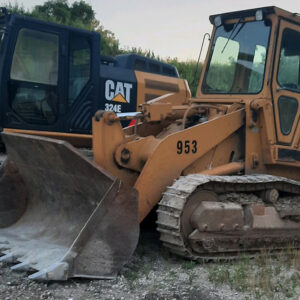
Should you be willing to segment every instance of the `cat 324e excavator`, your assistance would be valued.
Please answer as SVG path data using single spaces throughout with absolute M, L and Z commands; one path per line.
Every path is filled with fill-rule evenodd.
M 65 280 L 71 277 L 109 278 L 115 275 L 131 256 L 137 244 L 139 233 L 139 224 L 157 204 L 157 226 L 162 243 L 173 252 L 188 259 L 214 259 L 237 256 L 241 253 L 254 253 L 263 248 L 275 250 L 300 246 L 300 95 L 300 16 L 275 7 L 265 7 L 210 16 L 210 20 L 214 27 L 196 98 L 182 97 L 180 105 L 171 103 L 169 94 L 143 104 L 140 112 L 123 114 L 98 110 L 93 119 L 93 161 L 86 157 L 65 141 L 12 133 L 2 133 L 9 157 L 1 171 L 0 190 L 0 247 L 3 254 L 0 260 L 13 263 L 12 269 L 30 270 L 30 278 L 38 280 Z M 125 118 L 138 118 L 137 126 L 122 129 L 121 122 Z
M 92 117 L 98 109 L 115 111 L 117 113 L 136 111 L 139 105 L 159 96 L 172 92 L 182 98 L 191 95 L 186 80 L 180 79 L 176 68 L 169 64 L 135 54 L 121 55 L 114 57 L 103 56 L 100 51 L 101 37 L 99 33 L 74 28 L 19 15 L 6 13 L 6 8 L 1 8 L 0 14 L 0 128 L 7 131 L 48 136 L 64 139 L 80 146 L 91 146 Z

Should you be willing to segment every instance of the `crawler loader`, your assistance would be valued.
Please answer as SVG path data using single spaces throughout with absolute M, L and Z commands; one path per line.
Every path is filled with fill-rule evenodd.
M 12 268 L 31 271 L 30 278 L 37 280 L 65 280 L 72 277 L 109 278 L 116 274 L 131 256 L 137 244 L 140 224 L 153 209 L 157 209 L 157 226 L 162 243 L 172 252 L 189 259 L 208 259 L 233 258 L 243 253 L 252 254 L 266 248 L 276 251 L 300 245 L 300 106 L 300 16 L 275 7 L 265 7 L 211 16 L 210 20 L 214 27 L 196 98 L 183 97 L 180 104 L 173 105 L 168 94 L 142 105 L 140 112 L 117 114 L 98 110 L 93 119 L 93 160 L 87 158 L 67 142 L 47 138 L 11 133 L 2 133 L 9 157 L 1 171 L 0 192 L 0 247 L 3 254 L 0 260 L 12 263 Z M 121 120 L 137 118 L 136 126 L 122 129 Z

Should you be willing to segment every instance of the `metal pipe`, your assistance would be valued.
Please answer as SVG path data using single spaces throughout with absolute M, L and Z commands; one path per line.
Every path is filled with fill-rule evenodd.
M 228 175 L 236 173 L 244 169 L 245 165 L 244 162 L 233 162 L 231 163 L 230 163 L 213 168 L 212 169 L 208 169 L 199 173 L 199 174 L 212 175 Z

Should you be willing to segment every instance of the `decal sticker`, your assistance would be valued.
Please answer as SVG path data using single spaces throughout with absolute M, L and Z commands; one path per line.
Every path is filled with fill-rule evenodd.
M 177 154 L 189 154 L 191 151 L 193 154 L 197 153 L 198 149 L 197 148 L 197 141 L 195 140 L 191 141 L 187 140 L 183 141 L 179 140 L 177 143 Z
M 115 102 L 124 103 L 130 103 L 131 92 L 133 85 L 129 83 L 119 81 L 115 82 L 111 80 L 106 80 L 105 85 L 105 96 L 106 100 Z
M 105 111 L 113 111 L 117 113 L 120 113 L 121 111 L 121 105 L 119 104 L 115 104 L 105 103 Z

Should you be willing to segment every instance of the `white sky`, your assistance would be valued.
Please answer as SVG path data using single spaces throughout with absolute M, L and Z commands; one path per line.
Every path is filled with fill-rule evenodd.
M 152 50 L 162 57 L 177 57 L 181 60 L 197 59 L 199 52 L 203 36 L 205 32 L 211 32 L 212 27 L 208 19 L 209 15 L 238 10 L 266 6 L 274 5 L 287 10 L 300 13 L 300 0 L 205 0 L 97 0 L 86 0 L 94 9 L 97 17 L 106 29 L 113 31 L 120 42 L 121 47 L 139 47 Z M 45 2 L 44 0 L 24 0 L 18 2 L 23 4 L 26 8 L 30 8 L 37 4 L 41 4 Z M 69 0 L 70 4 L 75 0 Z M 2 4 L 5 0 L 0 1 Z

